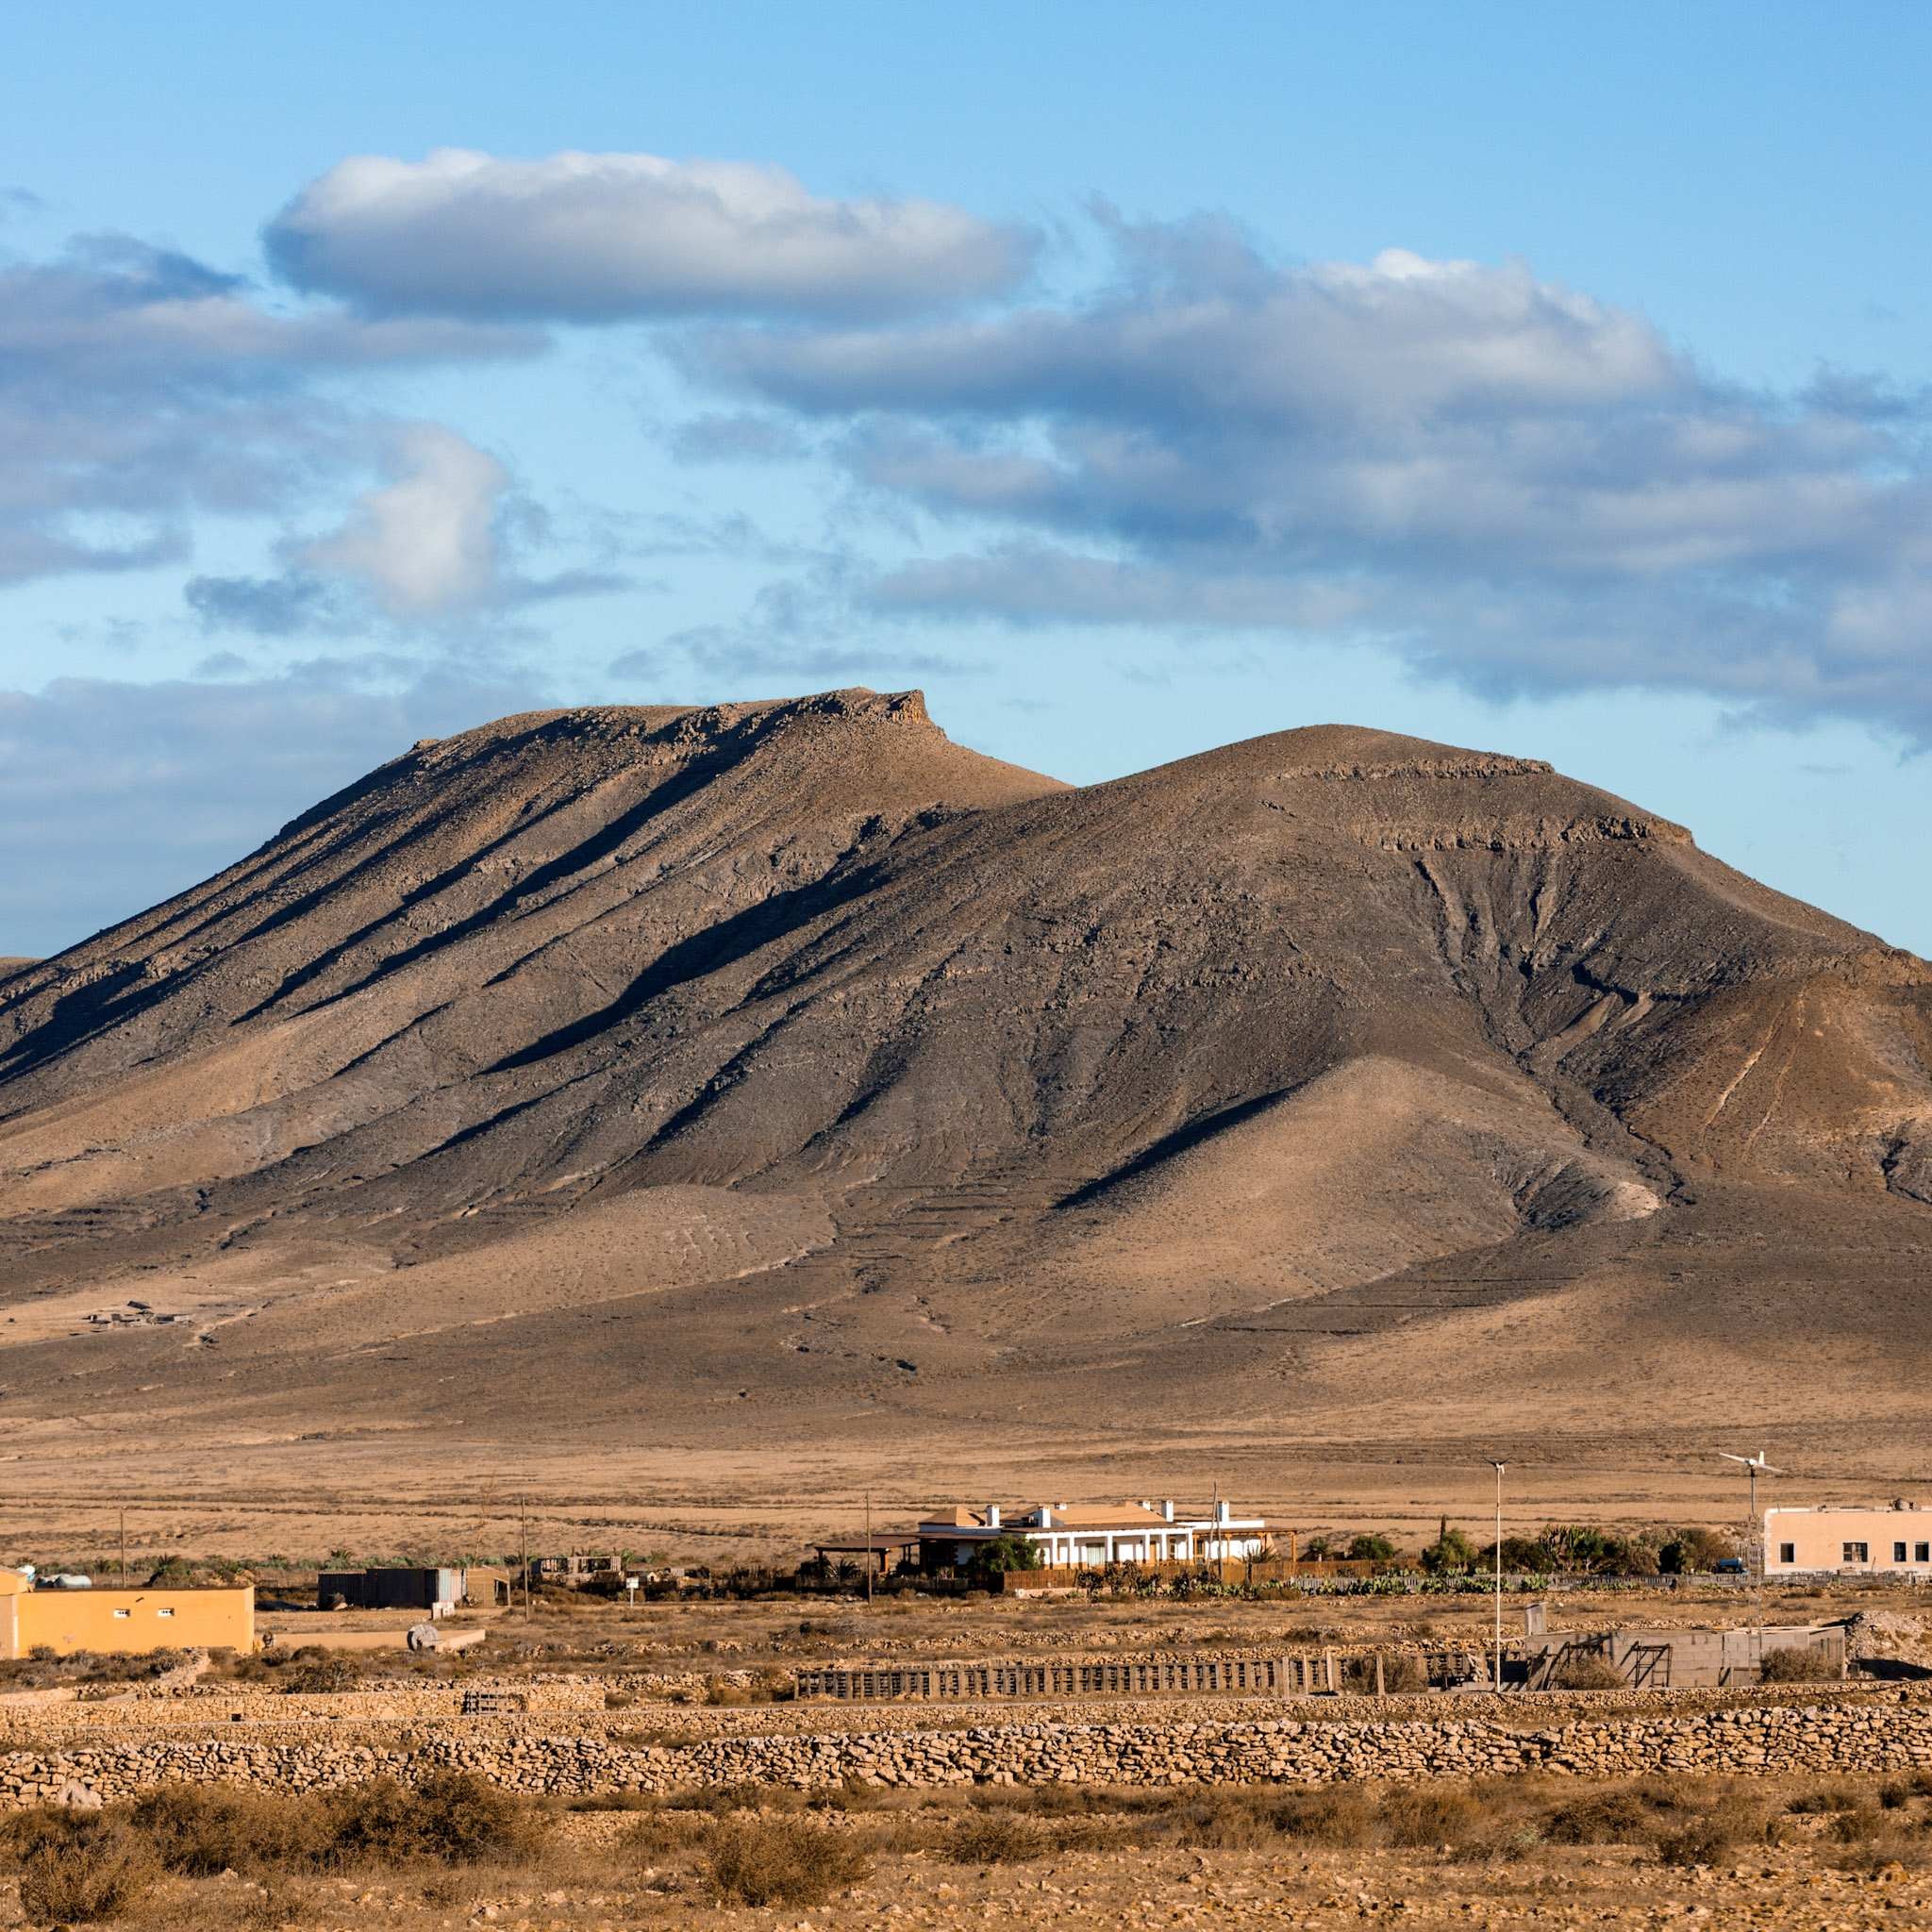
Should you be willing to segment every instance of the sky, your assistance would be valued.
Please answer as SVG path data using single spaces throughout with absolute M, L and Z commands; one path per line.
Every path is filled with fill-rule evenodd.
M 222 868 L 309 805 L 413 742 L 538 706 L 724 702 L 853 685 L 919 689 L 956 741 L 1082 783 L 1264 732 L 1337 720 L 1538 758 L 1690 826 L 1707 851 L 1903 945 L 1932 955 L 1932 473 L 1930 12 L 1910 6 L 506 6 L 109 5 L 10 11 L 0 151 L 0 956 L 52 954 Z

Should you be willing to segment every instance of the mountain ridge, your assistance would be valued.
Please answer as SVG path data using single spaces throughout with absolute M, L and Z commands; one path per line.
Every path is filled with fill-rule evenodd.
M 1852 1257 L 1804 1291 L 1826 1323 L 1880 1321 L 1898 1243 L 1932 1242 L 1932 967 L 1723 865 L 1674 823 L 1526 759 L 1342 725 L 1302 726 L 1079 789 L 954 745 L 915 693 L 856 690 L 759 703 L 535 711 L 416 746 L 305 812 L 214 879 L 0 981 L 0 1292 L 16 1349 L 106 1390 L 137 1374 L 207 1380 L 208 1357 L 246 1362 L 258 1401 L 374 1402 L 383 1382 L 357 1354 L 392 1333 L 435 1334 L 462 1383 L 512 1349 L 530 1373 L 568 1379 L 581 1321 L 651 1335 L 606 1363 L 611 1386 L 679 1407 L 724 1376 L 810 1406 L 911 1360 L 965 1387 L 1004 1387 L 1042 1360 L 1098 1410 L 1144 1400 L 1142 1371 L 1093 1366 L 1169 1355 L 1238 1390 L 1327 1389 L 1364 1309 L 1385 1357 L 1477 1347 L 1478 1307 L 1552 1307 L 1584 1281 L 1607 1282 L 1588 1320 L 1651 1308 L 1616 1348 L 1643 1360 L 1716 1305 L 1656 1313 L 1658 1257 L 1684 1241 L 1714 1243 L 1745 1278 L 1764 1225 Z M 131 1282 L 178 1302 L 179 1324 L 72 1332 Z M 1474 1303 L 1430 1286 L 1452 1264 L 1488 1283 Z

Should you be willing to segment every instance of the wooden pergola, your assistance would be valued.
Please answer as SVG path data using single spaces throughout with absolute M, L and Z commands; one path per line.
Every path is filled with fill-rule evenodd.
M 827 1558 L 841 1560 L 865 1557 L 869 1568 L 875 1567 L 879 1574 L 890 1574 L 895 1561 L 905 1561 L 907 1552 L 917 1552 L 921 1540 L 914 1536 L 895 1538 L 886 1537 L 853 1542 L 826 1542 L 813 1545 L 821 1572 L 827 1571 Z

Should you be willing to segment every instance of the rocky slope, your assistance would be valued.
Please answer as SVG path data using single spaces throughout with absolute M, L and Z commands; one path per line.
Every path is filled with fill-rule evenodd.
M 308 1391 L 377 1400 L 388 1341 L 426 1336 L 460 1390 L 504 1368 L 572 1381 L 590 1309 L 639 1326 L 598 1345 L 597 1388 L 831 1394 L 884 1378 L 1079 1374 L 1083 1402 L 1136 1401 L 1157 1355 L 1216 1376 L 1301 1377 L 1315 1407 L 1364 1400 L 1357 1337 L 1375 1340 L 1377 1390 L 1453 1412 L 1425 1365 L 1462 1344 L 1491 1359 L 1495 1311 L 1596 1285 L 1541 1357 L 1554 1401 L 1578 1384 L 1577 1336 L 1631 1362 L 1722 1317 L 1716 1302 L 1659 1292 L 1721 1254 L 1719 1303 L 1765 1259 L 1755 1239 L 1779 1227 L 1840 1257 L 1810 1287 L 1813 1323 L 1896 1322 L 1894 1263 L 1932 1233 L 1932 968 L 1707 858 L 1683 829 L 1529 761 L 1334 725 L 1282 733 L 1081 791 L 953 746 L 914 694 L 845 691 L 789 703 L 533 713 L 415 749 L 307 814 L 218 878 L 58 957 L 0 976 L 0 1293 L 43 1374 L 81 1362 L 94 1388 L 158 1386 L 245 1358 L 264 1414 Z

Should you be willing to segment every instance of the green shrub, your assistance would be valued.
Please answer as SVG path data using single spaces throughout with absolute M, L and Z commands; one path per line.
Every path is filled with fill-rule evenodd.
M 1387 1560 L 1395 1557 L 1396 1549 L 1392 1540 L 1381 1534 L 1358 1534 L 1352 1539 L 1347 1548 L 1347 1557 L 1351 1560 Z
M 713 1833 L 707 1876 L 713 1895 L 722 1902 L 750 1906 L 814 1907 L 824 1904 L 835 1892 L 869 1875 L 870 1867 L 858 1846 L 841 1833 L 801 1817 L 733 1821 Z
M 981 1546 L 974 1559 L 974 1566 L 983 1574 L 991 1575 L 1013 1572 L 1034 1571 L 1043 1566 L 1037 1544 L 1024 1537 L 1004 1534 L 996 1540 Z
M 1711 1571 L 1718 1562 L 1736 1558 L 1737 1552 L 1734 1544 L 1721 1533 L 1705 1528 L 1679 1530 L 1659 1553 L 1659 1569 L 1666 1574 L 1689 1574 Z
M 1472 1573 L 1479 1564 L 1481 1559 L 1477 1547 L 1461 1529 L 1445 1527 L 1435 1543 L 1424 1550 L 1420 1558 L 1425 1571 L 1433 1576 Z

